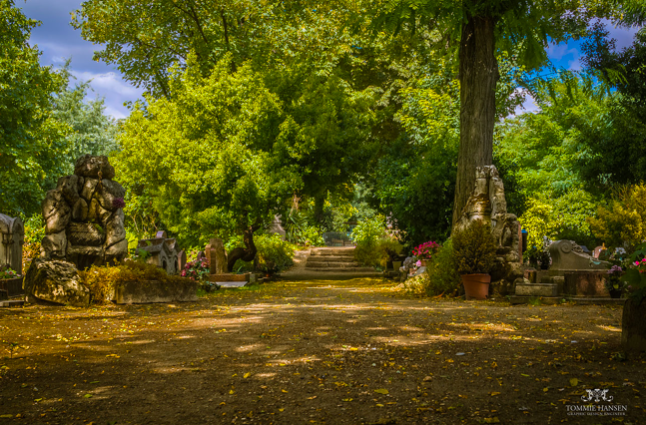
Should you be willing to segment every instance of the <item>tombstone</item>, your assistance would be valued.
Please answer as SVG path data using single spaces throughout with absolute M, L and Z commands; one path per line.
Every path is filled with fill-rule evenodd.
M 177 258 L 178 258 L 178 262 L 177 267 L 178 271 L 180 271 L 184 269 L 186 265 L 187 261 L 187 257 L 185 251 L 183 250 L 179 252 Z
M 210 274 L 223 274 L 228 272 L 227 259 L 227 255 L 225 250 L 224 245 L 222 240 L 217 238 L 212 238 L 207 246 L 206 245 L 205 252 L 206 258 L 209 265 Z
M 550 270 L 587 270 L 606 269 L 610 267 L 609 262 L 597 260 L 593 257 L 585 253 L 581 247 L 573 241 L 567 240 L 559 240 L 550 244 L 548 248 L 552 263 Z
M 22 247 L 24 243 L 24 226 L 20 218 L 13 218 L 0 213 L 0 231 L 1 235 L 0 256 L 0 265 L 9 267 L 20 275 L 22 275 Z
M 151 256 L 147 261 L 147 263 L 152 264 L 164 269 L 169 274 L 175 274 L 180 272 L 178 254 L 176 250 L 177 246 L 176 240 L 172 238 L 166 238 L 166 232 L 161 231 L 157 233 L 156 238 L 150 239 L 140 240 L 138 244 L 138 249 L 148 252 Z
M 282 240 L 286 240 L 286 232 L 281 223 L 280 219 L 280 215 L 275 215 L 273 220 L 272 222 L 269 226 L 268 230 L 267 230 L 269 234 L 279 234 Z

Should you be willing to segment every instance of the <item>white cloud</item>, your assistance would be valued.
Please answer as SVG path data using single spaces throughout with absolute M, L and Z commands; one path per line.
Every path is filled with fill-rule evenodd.
M 568 46 L 566 43 L 561 43 L 557 44 L 552 44 L 548 47 L 547 52 L 549 57 L 553 60 L 559 61 L 567 56 L 571 55 L 578 59 L 580 53 L 576 48 Z
M 97 96 L 105 98 L 106 113 L 116 119 L 124 118 L 129 115 L 129 111 L 123 104 L 128 101 L 134 101 L 142 97 L 143 90 L 135 87 L 129 83 L 123 80 L 123 78 L 114 72 L 102 73 L 96 73 L 85 71 L 79 71 L 72 69 L 71 72 L 79 81 L 86 81 L 91 80 L 90 85 L 93 91 L 88 93 L 87 100 L 94 100 Z
M 522 105 L 518 106 L 515 111 L 513 115 L 520 115 L 524 113 L 536 113 L 540 111 L 540 108 L 529 94 L 526 94 L 525 100 Z M 518 91 L 522 91 L 522 89 L 517 89 Z

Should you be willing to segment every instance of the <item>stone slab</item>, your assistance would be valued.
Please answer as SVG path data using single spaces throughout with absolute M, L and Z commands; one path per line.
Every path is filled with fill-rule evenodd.
M 247 282 L 251 281 L 251 273 L 244 273 L 242 274 L 212 274 L 208 276 L 207 280 L 210 282 L 214 282 L 219 284 L 221 282 L 238 282 L 243 281 Z
M 626 299 L 602 298 L 586 298 L 564 297 L 540 297 L 541 304 L 549 305 L 558 304 L 564 302 L 569 302 L 581 305 L 624 305 Z M 515 305 L 520 304 L 527 304 L 531 299 L 535 299 L 535 296 L 526 296 L 514 295 L 509 297 L 510 303 Z
M 118 304 L 138 304 L 159 303 L 182 302 L 193 302 L 198 300 L 197 293 L 197 282 L 187 279 L 182 279 L 182 282 L 173 282 L 171 283 L 152 280 L 144 281 L 136 281 L 126 282 L 116 285 L 113 300 Z
M 230 281 L 226 282 L 214 282 L 217 284 L 221 287 L 224 288 L 232 288 L 243 287 L 247 285 L 249 283 L 246 281 Z
M 0 308 L 10 308 L 23 307 L 26 301 L 22 300 L 9 300 L 7 301 L 0 301 Z
M 554 284 L 548 283 L 531 283 L 527 284 L 516 284 L 515 295 L 530 296 L 537 296 L 554 297 L 558 296 L 558 286 Z
M 0 289 L 0 301 L 4 300 L 8 300 L 9 298 L 8 293 L 9 292 L 3 289 Z

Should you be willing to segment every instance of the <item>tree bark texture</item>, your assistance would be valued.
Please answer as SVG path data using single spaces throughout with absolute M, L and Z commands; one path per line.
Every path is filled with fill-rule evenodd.
M 471 17 L 467 23 L 463 24 L 459 52 L 459 72 L 461 105 L 460 116 L 460 142 L 458 158 L 458 165 L 452 222 L 454 227 L 459 219 L 470 195 L 474 189 L 476 167 L 492 164 L 493 137 L 495 120 L 495 99 L 496 85 L 499 78 L 498 66 L 495 54 L 495 17 Z
M 261 226 L 251 226 L 245 230 L 243 236 L 243 240 L 246 248 L 236 248 L 231 251 L 228 255 L 227 269 L 230 273 L 234 271 L 234 267 L 237 260 L 247 261 L 245 262 L 253 261 L 257 253 L 257 249 L 254 243 L 253 238 L 253 233 Z

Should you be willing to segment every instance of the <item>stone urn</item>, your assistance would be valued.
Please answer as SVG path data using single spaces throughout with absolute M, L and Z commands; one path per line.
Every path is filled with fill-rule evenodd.
M 461 278 L 465 291 L 466 299 L 469 300 L 475 299 L 476 300 L 485 300 L 488 296 L 491 277 L 489 274 L 462 274 Z
M 622 321 L 622 346 L 627 350 L 642 351 L 646 351 L 646 299 L 643 299 L 638 303 L 631 298 L 628 298 L 624 305 Z

